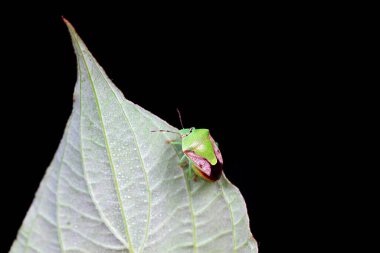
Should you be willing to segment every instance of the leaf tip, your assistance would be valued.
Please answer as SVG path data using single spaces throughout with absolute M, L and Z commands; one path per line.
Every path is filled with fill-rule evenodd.
M 69 30 L 71 34 L 74 33 L 76 33 L 76 31 L 74 27 L 70 22 L 71 21 L 69 21 L 62 15 L 61 17 L 63 21 Z
M 69 29 L 71 29 L 75 30 L 75 29 L 71 23 L 70 24 L 70 20 L 69 22 L 63 15 L 61 17 L 63 21 Z

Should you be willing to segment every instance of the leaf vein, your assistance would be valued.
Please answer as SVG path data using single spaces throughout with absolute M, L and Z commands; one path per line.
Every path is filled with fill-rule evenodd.
M 112 87 L 109 83 L 107 79 L 103 74 L 101 70 L 96 63 L 95 65 L 102 74 L 103 79 L 107 84 L 111 90 L 118 102 L 123 112 L 125 118 L 131 130 L 133 137 L 133 139 L 137 148 L 137 150 L 142 168 L 142 172 L 143 172 L 146 185 L 146 187 L 148 194 L 148 206 L 147 223 L 146 225 L 144 239 L 138 251 L 141 252 L 143 251 L 145 244 L 149 234 L 148 232 L 150 223 L 151 215 L 151 190 L 149 184 L 148 176 L 145 163 L 141 153 L 139 143 L 138 143 L 134 128 L 133 128 L 128 116 L 118 96 L 115 92 Z
M 88 176 L 85 169 L 83 150 L 82 144 L 83 140 L 82 131 L 82 125 L 81 121 L 82 111 L 82 78 L 82 74 L 80 70 L 79 72 L 80 65 L 79 54 L 82 54 L 78 52 L 77 54 L 78 60 L 79 89 L 80 95 L 80 109 L 79 113 L 80 121 L 79 131 L 80 147 L 80 153 L 82 166 L 84 174 L 84 178 L 88 188 L 89 194 L 98 212 L 104 223 L 115 237 L 126 247 L 128 247 L 127 246 L 124 240 L 118 234 L 109 223 L 107 219 L 105 218 L 103 213 L 99 207 L 97 202 L 96 202 L 90 187 L 87 183 L 88 181 Z M 73 43 L 75 43 L 74 47 L 77 51 L 81 51 L 81 49 L 77 38 L 76 37 L 75 31 L 71 31 L 70 29 L 74 29 L 73 28 L 69 28 L 71 34 L 72 36 Z M 83 61 L 85 61 L 84 58 L 83 53 L 82 56 Z
M 233 243 L 234 247 L 234 253 L 236 252 L 236 235 L 234 219 L 232 209 L 231 204 L 228 200 L 225 193 L 224 188 L 224 187 L 220 181 L 218 181 L 218 185 L 219 185 L 222 191 L 223 198 L 227 204 L 230 215 L 231 222 L 232 228 Z
M 116 178 L 116 174 L 112 158 L 110 152 L 107 136 L 103 120 L 99 103 L 95 87 L 86 61 L 83 53 L 82 50 L 78 50 L 81 52 L 83 61 L 86 68 L 88 77 L 93 91 L 98 112 L 99 119 L 101 123 L 102 127 L 102 132 L 103 132 L 106 149 L 111 169 L 115 186 L 115 189 L 120 207 L 121 213 L 123 220 L 125 231 L 126 236 L 128 241 L 129 248 L 131 252 L 132 253 L 134 252 L 132 242 L 129 234 L 127 222 L 123 204 L 121 199 L 121 195 L 119 189 L 118 183 Z M 78 45 L 78 49 L 81 49 L 79 44 L 77 40 Z

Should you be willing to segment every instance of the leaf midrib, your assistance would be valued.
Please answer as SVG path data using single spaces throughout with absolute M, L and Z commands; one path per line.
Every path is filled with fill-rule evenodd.
M 138 252 L 142 252 L 145 246 L 145 243 L 148 237 L 149 228 L 151 216 L 151 192 L 149 184 L 148 176 L 146 171 L 146 167 L 144 161 L 142 157 L 136 135 L 128 116 L 119 98 L 116 94 L 112 87 L 109 83 L 107 79 L 104 75 L 101 75 L 104 80 L 107 84 L 111 90 L 117 101 L 118 101 L 119 105 L 123 112 L 123 114 L 131 130 L 135 144 L 137 148 L 137 151 L 139 155 L 139 159 L 141 163 L 145 181 L 148 194 L 148 207 L 147 222 L 145 230 L 144 239 L 141 244 L 139 248 Z M 102 72 L 98 65 L 96 64 L 95 63 L 96 68 L 102 73 Z
M 114 182 L 118 200 L 120 207 L 122 217 L 125 230 L 125 234 L 127 238 L 128 242 L 129 249 L 131 252 L 129 253 L 134 253 L 133 245 L 130 236 L 124 208 L 122 204 L 121 195 L 119 189 L 120 189 L 116 178 L 116 174 L 115 169 L 112 158 L 110 152 L 107 136 L 102 116 L 97 94 L 94 85 L 92 77 L 91 77 L 89 69 L 82 50 L 76 37 L 76 34 L 74 34 L 78 50 L 82 57 L 85 67 L 87 71 L 88 75 L 94 95 L 99 117 L 102 127 L 102 131 L 104 136 L 105 146 L 106 144 L 107 155 L 109 159 Z M 81 86 L 79 90 L 82 90 Z

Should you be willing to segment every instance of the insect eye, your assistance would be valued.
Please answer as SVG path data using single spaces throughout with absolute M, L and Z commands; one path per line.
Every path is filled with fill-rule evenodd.
M 186 137 L 190 135 L 194 128 L 193 126 L 192 128 L 190 128 L 189 132 L 183 135 L 181 135 L 181 139 L 182 138 Z

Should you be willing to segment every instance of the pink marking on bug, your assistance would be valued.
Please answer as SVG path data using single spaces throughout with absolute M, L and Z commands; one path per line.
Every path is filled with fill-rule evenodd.
M 185 151 L 185 153 L 195 164 L 202 172 L 209 176 L 211 175 L 211 164 L 204 158 L 198 155 L 192 151 Z

